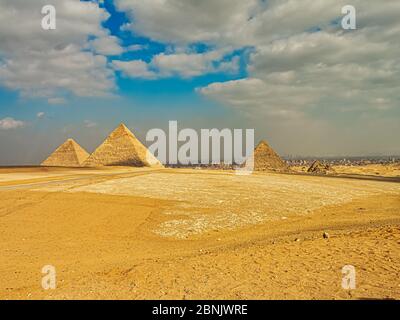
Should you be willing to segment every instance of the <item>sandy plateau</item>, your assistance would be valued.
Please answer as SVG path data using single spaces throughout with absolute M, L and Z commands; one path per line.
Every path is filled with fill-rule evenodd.
M 229 171 L 177 169 L 137 169 L 120 167 L 110 169 L 0 168 L 0 299 L 253 299 L 400 299 L 400 182 L 393 179 L 362 179 L 289 174 L 258 173 L 248 176 L 239 176 Z M 42 268 L 52 264 L 57 270 L 57 289 L 45 291 L 41 288 Z M 342 289 L 342 268 L 345 264 L 356 267 L 356 290 Z M 362 169 L 350 174 L 366 174 Z

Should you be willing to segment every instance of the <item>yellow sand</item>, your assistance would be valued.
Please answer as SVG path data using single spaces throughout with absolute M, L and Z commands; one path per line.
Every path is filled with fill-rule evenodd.
M 286 298 L 297 299 L 400 298 L 400 183 L 389 182 L 273 174 L 256 174 L 252 176 L 237 176 L 230 172 L 159 169 L 129 169 L 119 168 L 104 170 L 51 170 L 45 173 L 52 176 L 34 179 L 34 183 L 26 184 L 18 180 L 19 169 L 0 170 L 0 181 L 3 174 L 9 175 L 0 187 L 0 298 L 35 299 L 113 298 L 124 299 L 264 299 Z M 57 290 L 44 291 L 41 286 L 41 270 L 44 265 L 54 265 L 57 271 Z M 357 271 L 357 290 L 348 291 L 341 288 L 342 267 L 349 264 L 355 266 Z M 33 175 L 41 173 L 40 169 L 31 168 L 23 173 Z M 322 237 L 324 232 L 330 233 L 329 240 Z

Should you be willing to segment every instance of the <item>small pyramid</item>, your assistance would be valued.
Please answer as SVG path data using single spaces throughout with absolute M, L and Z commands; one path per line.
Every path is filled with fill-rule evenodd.
M 284 172 L 288 171 L 288 166 L 280 157 L 269 145 L 265 140 L 262 140 L 257 146 L 254 151 L 252 158 L 246 161 L 246 165 L 249 165 L 251 161 L 254 161 L 254 171 L 265 171 Z
M 89 157 L 89 154 L 77 143 L 72 139 L 68 139 L 59 147 L 41 164 L 42 166 L 75 167 L 80 167 L 85 160 Z
M 152 167 L 163 167 L 161 163 L 134 135 L 124 124 L 120 124 L 106 139 L 89 157 L 84 163 L 83 165 L 88 167 L 111 166 L 126 166 L 145 167 L 143 166 Z
M 334 170 L 330 165 L 322 163 L 319 160 L 315 160 L 310 167 L 307 172 L 310 173 L 318 174 L 322 174 L 333 173 L 334 171 Z

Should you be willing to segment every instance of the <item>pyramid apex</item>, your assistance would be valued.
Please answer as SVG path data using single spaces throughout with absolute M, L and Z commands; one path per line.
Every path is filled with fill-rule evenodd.
M 120 123 L 111 133 L 109 136 L 109 138 L 114 138 L 118 136 L 125 135 L 127 135 L 134 136 L 132 132 L 130 130 L 124 123 Z
M 129 128 L 123 123 L 120 123 L 116 129 L 116 130 L 120 129 L 118 130 L 124 130 L 130 132 Z
M 90 156 L 85 162 L 84 166 L 92 167 L 101 166 L 135 166 L 139 167 L 146 166 L 162 166 L 158 159 L 151 154 L 148 150 L 135 136 L 126 126 L 124 123 L 120 123 L 118 126 Z
M 266 140 L 262 140 L 258 143 L 257 148 L 263 146 L 268 146 L 269 148 L 269 145 L 267 141 Z
M 63 143 L 65 144 L 69 144 L 74 146 L 75 147 L 80 147 L 80 146 L 73 138 L 69 138 Z

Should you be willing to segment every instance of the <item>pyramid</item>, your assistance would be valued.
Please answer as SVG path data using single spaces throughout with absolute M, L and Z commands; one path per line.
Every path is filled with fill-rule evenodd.
M 68 139 L 49 156 L 41 165 L 44 166 L 48 166 L 71 167 L 80 167 L 85 160 L 89 157 L 89 154 L 78 144 L 72 139 Z
M 251 162 L 254 161 L 254 171 L 265 171 L 284 172 L 289 171 L 287 164 L 283 161 L 277 153 L 270 147 L 266 141 L 262 140 L 256 147 L 252 156 L 253 157 L 246 161 L 246 165 L 251 165 Z
M 332 173 L 335 171 L 331 167 L 330 165 L 322 163 L 318 160 L 315 160 L 310 167 L 307 172 L 310 173 L 319 174 L 323 174 Z
M 142 167 L 146 166 L 151 167 L 155 166 L 159 168 L 163 166 L 159 160 L 152 154 L 148 150 L 134 135 L 124 124 L 120 124 L 106 139 L 89 157 L 84 163 L 83 165 L 88 167 L 111 166 L 129 166 Z

